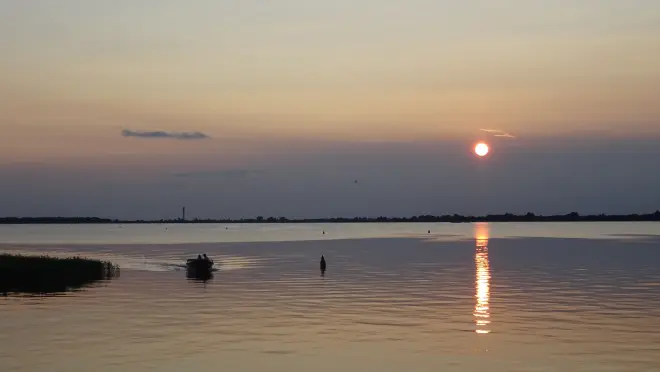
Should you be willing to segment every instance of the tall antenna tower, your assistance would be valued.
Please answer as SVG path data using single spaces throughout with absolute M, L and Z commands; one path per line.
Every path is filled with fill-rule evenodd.
M 183 207 L 182 208 L 182 221 L 185 221 L 186 219 L 186 210 L 185 206 Z

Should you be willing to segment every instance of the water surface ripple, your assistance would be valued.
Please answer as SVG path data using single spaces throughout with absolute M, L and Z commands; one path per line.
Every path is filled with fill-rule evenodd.
M 4 245 L 4 251 L 111 257 L 128 266 L 119 279 L 104 282 L 80 292 L 50 297 L 0 297 L 0 363 L 3 371 L 178 371 L 186 369 L 201 371 L 366 371 L 470 371 L 484 369 L 491 371 L 657 371 L 660 367 L 660 335 L 656 325 L 660 315 L 660 241 L 652 238 L 638 239 L 493 238 L 489 224 L 472 225 L 471 239 L 406 238 L 149 245 Z M 203 252 L 219 261 L 220 269 L 209 282 L 188 280 L 180 265 L 183 259 Z M 317 263 L 322 253 L 328 259 L 328 270 L 322 276 Z

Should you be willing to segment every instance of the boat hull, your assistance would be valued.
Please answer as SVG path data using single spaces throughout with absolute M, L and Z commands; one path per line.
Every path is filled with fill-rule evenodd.
M 214 264 L 213 261 L 207 260 L 206 260 L 191 259 L 186 261 L 186 267 L 190 270 L 192 270 L 200 272 L 210 272 L 212 269 Z

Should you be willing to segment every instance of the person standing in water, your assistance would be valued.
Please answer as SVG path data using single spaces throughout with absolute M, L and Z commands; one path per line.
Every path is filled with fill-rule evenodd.
M 320 263 L 320 268 L 322 273 L 324 273 L 326 270 L 326 262 L 324 256 L 322 255 Z

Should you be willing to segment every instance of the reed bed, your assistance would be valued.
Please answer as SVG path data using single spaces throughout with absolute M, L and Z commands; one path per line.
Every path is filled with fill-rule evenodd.
M 31 256 L 8 254 L 0 254 L 0 293 L 6 295 L 10 293 L 20 293 L 43 294 L 63 292 L 77 290 L 98 281 L 110 279 L 119 276 L 119 267 L 110 262 L 79 257 L 61 258 L 45 256 Z

